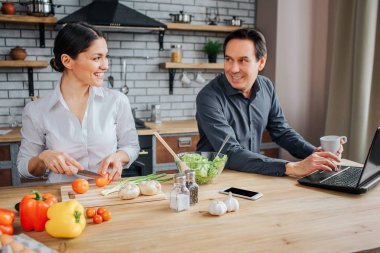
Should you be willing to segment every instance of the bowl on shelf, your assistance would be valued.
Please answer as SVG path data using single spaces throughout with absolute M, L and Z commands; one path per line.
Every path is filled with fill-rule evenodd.
M 16 47 L 11 49 L 9 55 L 12 60 L 25 60 L 26 56 L 27 58 L 27 53 L 25 49 L 21 47 L 17 46 Z
M 189 168 L 195 170 L 196 174 L 196 182 L 199 184 L 205 184 L 212 183 L 223 170 L 227 161 L 227 155 L 220 154 L 216 157 L 217 152 L 185 152 L 183 153 L 179 153 L 178 156 Z M 184 173 L 181 168 L 181 167 L 177 161 L 176 165 L 180 172 Z

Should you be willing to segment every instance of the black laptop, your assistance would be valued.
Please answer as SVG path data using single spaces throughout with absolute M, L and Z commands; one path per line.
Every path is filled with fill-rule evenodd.
M 336 172 L 324 171 L 318 170 L 298 180 L 300 184 L 322 188 L 338 191 L 358 194 L 366 192 L 377 184 L 380 180 L 380 127 L 378 127 L 376 131 L 365 162 L 364 167 L 340 166 L 340 170 Z

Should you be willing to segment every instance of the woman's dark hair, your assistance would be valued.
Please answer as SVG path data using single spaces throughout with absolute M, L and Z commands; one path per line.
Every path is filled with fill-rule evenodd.
M 84 52 L 91 44 L 95 40 L 99 38 L 104 38 L 104 35 L 93 27 L 83 22 L 79 22 L 65 25 L 58 33 L 57 37 L 55 38 L 53 51 L 54 53 L 54 58 L 51 59 L 50 64 L 55 71 L 63 72 L 65 68 L 61 60 L 61 54 L 68 54 L 71 58 L 76 59 L 79 53 Z
M 266 43 L 265 38 L 263 34 L 257 30 L 253 29 L 239 29 L 228 34 L 224 42 L 223 48 L 224 54 L 225 56 L 225 53 L 226 47 L 229 41 L 233 39 L 248 40 L 252 41 L 255 47 L 256 55 L 255 55 L 257 60 L 258 60 L 265 56 L 267 52 Z

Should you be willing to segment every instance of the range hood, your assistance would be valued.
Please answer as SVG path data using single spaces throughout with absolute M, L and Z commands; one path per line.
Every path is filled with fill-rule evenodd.
M 166 25 L 137 11 L 122 4 L 120 4 L 118 0 L 94 0 L 92 3 L 61 19 L 56 23 L 60 24 L 73 23 L 81 21 L 90 24 L 103 31 L 137 32 L 150 31 L 159 31 L 160 50 L 163 50 L 163 38 Z

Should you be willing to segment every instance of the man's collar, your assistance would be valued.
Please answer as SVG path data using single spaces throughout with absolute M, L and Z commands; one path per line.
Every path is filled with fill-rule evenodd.
M 236 94 L 240 94 L 242 93 L 238 90 L 233 88 L 226 77 L 226 74 L 222 74 L 221 76 L 222 80 L 222 82 L 226 90 L 227 95 L 229 96 L 238 95 Z

